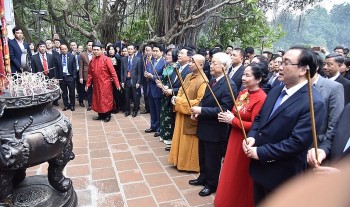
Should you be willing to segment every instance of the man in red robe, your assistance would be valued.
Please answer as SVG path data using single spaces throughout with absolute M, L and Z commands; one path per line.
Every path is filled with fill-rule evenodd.
M 119 81 L 112 63 L 111 59 L 104 55 L 102 50 L 103 46 L 101 43 L 94 43 L 93 50 L 94 56 L 89 65 L 88 73 L 88 77 L 85 89 L 86 91 L 93 84 L 93 90 L 92 109 L 98 113 L 98 116 L 93 118 L 95 120 L 104 120 L 105 122 L 109 122 L 111 118 L 111 111 L 113 108 L 114 100 L 113 102 L 113 97 L 112 80 L 119 91 L 120 87 Z

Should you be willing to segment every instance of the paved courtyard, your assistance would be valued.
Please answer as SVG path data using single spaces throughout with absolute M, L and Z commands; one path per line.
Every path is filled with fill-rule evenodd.
M 65 111 L 64 114 L 69 117 L 73 126 L 73 139 L 75 159 L 69 163 L 65 169 L 65 175 L 69 177 L 73 180 L 73 184 L 78 196 L 78 206 L 83 207 L 141 207 L 139 206 L 150 207 L 157 206 L 162 207 L 213 206 L 214 195 L 204 198 L 199 196 L 198 193 L 202 188 L 188 185 L 188 180 L 196 178 L 198 175 L 194 173 L 180 172 L 175 168 L 167 163 L 168 153 L 164 149 L 164 144 L 154 137 L 153 133 L 149 134 L 144 133 L 144 130 L 149 127 L 150 114 L 140 115 L 134 118 L 130 117 L 124 117 L 124 113 L 113 114 L 110 122 L 95 121 L 91 118 L 97 115 L 94 111 L 87 112 L 85 108 L 77 106 L 75 112 Z M 47 164 L 45 164 L 28 169 L 27 175 L 47 174 Z

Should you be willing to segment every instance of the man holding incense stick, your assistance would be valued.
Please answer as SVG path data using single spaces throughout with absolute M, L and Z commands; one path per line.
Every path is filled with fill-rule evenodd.
M 302 47 L 293 47 L 287 51 L 280 66 L 278 80 L 286 85 L 273 88 L 269 93 L 259 115 L 256 117 L 251 129 L 248 134 L 248 145 L 244 140 L 242 144 L 243 149 L 247 156 L 252 158 L 250 166 L 250 174 L 254 183 L 254 202 L 256 206 L 268 195 L 283 183 L 292 177 L 304 171 L 307 167 L 306 160 L 307 151 L 313 142 L 312 126 L 311 121 L 314 117 L 317 132 L 320 129 L 325 113 L 324 105 L 322 96 L 312 86 L 312 97 L 310 97 L 307 85 L 308 81 L 307 74 L 309 69 L 311 78 L 315 75 L 317 66 L 313 52 L 309 49 Z M 310 108 L 310 103 L 309 98 L 313 101 L 314 111 L 316 112 L 313 117 Z
M 145 72 L 144 73 L 145 78 L 147 78 L 148 82 L 148 97 L 151 119 L 151 123 L 150 128 L 146 129 L 144 133 L 150 133 L 155 132 L 154 137 L 158 137 L 160 134 L 160 119 L 161 105 L 162 89 L 158 88 L 156 84 L 156 80 L 159 80 L 162 74 L 165 63 L 164 59 L 162 58 L 164 50 L 164 47 L 160 45 L 155 45 L 153 48 L 153 58 L 154 58 L 147 67 Z
M 177 95 L 172 97 L 172 104 L 174 105 L 174 109 L 176 113 L 176 119 L 171 149 L 170 152 L 168 162 L 174 164 L 178 170 L 194 171 L 199 172 L 198 149 L 198 139 L 196 134 L 197 126 L 197 121 L 191 119 L 191 114 L 190 110 L 191 106 L 198 106 L 203 97 L 206 87 L 205 81 L 199 73 L 203 71 L 205 60 L 204 56 L 200 55 L 194 55 L 189 65 L 190 69 L 193 72 L 189 74 L 182 81 L 181 74 L 176 67 L 174 71 L 178 75 L 181 85 Z
M 220 111 L 232 110 L 233 104 L 233 100 L 229 88 L 230 86 L 232 89 L 234 94 L 236 94 L 237 90 L 236 86 L 232 80 L 228 79 L 230 84 L 229 86 L 224 76 L 226 71 L 230 65 L 231 60 L 229 55 L 222 52 L 214 53 L 211 64 L 210 71 L 213 78 L 209 83 L 211 90 L 212 88 L 213 95 L 208 86 L 199 107 L 194 105 L 191 109 L 191 113 L 198 118 L 197 134 L 199 141 L 198 151 L 199 157 L 200 174 L 198 178 L 189 181 L 189 185 L 203 185 L 204 187 L 198 194 L 203 197 L 210 195 L 216 191 L 221 167 L 222 149 L 222 144 L 227 138 L 228 128 L 228 124 L 224 123 L 218 121 L 218 115 Z M 218 107 L 218 105 L 216 101 L 220 102 Z

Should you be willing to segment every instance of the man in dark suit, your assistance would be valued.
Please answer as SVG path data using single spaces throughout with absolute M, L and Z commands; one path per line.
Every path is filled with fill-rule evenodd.
M 228 129 L 228 124 L 217 121 L 220 110 L 216 102 L 209 89 L 207 88 L 199 107 L 191 107 L 192 118 L 194 116 L 198 118 L 197 134 L 199 141 L 199 158 L 200 174 L 197 179 L 188 181 L 190 185 L 202 185 L 206 186 L 199 192 L 199 196 L 208 196 L 216 191 L 221 167 L 222 149 L 222 144 L 227 139 Z M 223 111 L 231 110 L 233 106 L 233 100 L 231 96 L 228 84 L 225 78 L 225 74 L 222 69 L 223 68 L 227 69 L 229 66 L 231 61 L 230 56 L 222 52 L 220 52 L 213 55 L 211 66 L 211 74 L 214 78 L 209 83 Z M 237 89 L 233 81 L 229 79 L 233 93 L 237 94 Z
M 211 80 L 210 69 L 210 64 L 207 58 L 206 57 L 205 64 L 203 70 L 208 80 Z M 207 55 L 207 50 L 205 48 L 201 48 L 200 50 L 199 48 L 198 54 L 200 54 L 204 56 L 205 58 Z
M 283 183 L 292 177 L 303 172 L 306 168 L 306 157 L 307 151 L 313 140 L 312 137 L 311 114 L 310 109 L 307 84 L 307 71 L 308 69 L 312 78 L 317 69 L 314 53 L 309 49 L 301 47 L 293 47 L 286 52 L 280 66 L 278 79 L 285 84 L 271 89 L 261 110 L 259 115 L 256 117 L 251 129 L 247 135 L 248 145 L 244 140 L 242 144 L 244 152 L 251 158 L 250 173 L 254 183 L 254 200 L 256 206 L 268 195 Z M 316 131 L 320 130 L 325 113 L 324 105 L 322 96 L 312 87 L 314 111 L 315 110 Z
M 142 66 L 141 59 L 137 57 L 134 55 L 135 51 L 135 49 L 133 45 L 132 44 L 127 47 L 128 52 L 128 56 L 127 57 L 123 57 L 121 63 L 121 85 L 125 90 L 125 102 L 126 100 L 125 109 L 125 115 L 126 117 L 130 115 L 130 95 L 132 95 L 134 101 L 134 105 L 132 115 L 132 117 L 136 117 L 138 112 L 140 103 L 139 104 L 141 92 L 140 89 L 142 73 Z
M 324 78 L 320 74 L 316 73 L 312 80 L 314 86 L 320 93 L 323 96 L 325 105 L 326 115 L 320 130 L 318 134 L 319 147 L 318 148 L 318 158 L 320 163 L 327 157 L 329 157 L 334 136 L 336 130 L 336 126 L 340 116 L 344 108 L 344 91 L 343 87 L 340 83 Z M 315 153 L 315 149 L 311 148 L 308 152 L 307 157 L 307 162 L 313 167 L 317 166 L 314 162 L 313 164 Z M 323 70 L 323 58 L 315 52 L 318 64 L 318 71 Z
M 255 54 L 254 48 L 250 47 L 246 47 L 248 48 L 245 48 L 246 59 L 247 57 L 250 61 L 251 63 L 253 58 L 254 58 Z
M 57 60 L 59 57 L 59 53 L 55 50 L 53 50 L 53 45 L 54 47 L 52 40 L 50 39 L 48 39 L 45 41 L 46 45 L 46 52 L 53 55 Z
M 58 62 L 60 58 L 60 56 L 58 52 L 54 50 L 53 49 L 53 43 L 51 39 L 47 39 L 45 42 L 46 46 L 46 53 L 52 55 L 54 60 L 56 64 L 55 69 L 55 77 L 57 78 Z M 53 105 L 55 106 L 59 106 L 58 100 L 60 99 L 59 97 L 57 100 L 53 101 Z
M 332 144 L 330 154 L 330 158 L 333 162 L 334 161 L 338 160 L 348 154 L 350 154 L 350 131 L 348 125 L 350 121 L 350 116 L 349 118 L 350 110 L 350 104 L 347 104 L 344 109 L 340 117 L 336 128 L 335 133 Z
M 145 71 L 144 75 L 148 80 L 148 98 L 150 110 L 151 120 L 151 124 L 150 128 L 145 130 L 145 133 L 148 133 L 155 132 L 154 136 L 156 137 L 159 136 L 160 128 L 160 117 L 161 105 L 162 89 L 158 88 L 156 84 L 156 80 L 161 77 L 165 63 L 165 61 L 163 57 L 164 50 L 163 46 L 159 45 L 157 45 L 153 47 L 153 58 L 154 58 L 151 63 L 147 68 L 147 71 Z
M 39 42 L 37 46 L 38 50 L 38 53 L 32 56 L 31 65 L 33 74 L 34 73 L 43 72 L 47 77 L 51 79 L 55 77 L 56 77 L 56 70 L 57 64 L 56 60 L 53 56 L 52 54 L 48 54 L 46 51 L 46 46 L 45 42 L 41 41 L 42 42 Z
M 77 70 L 75 77 L 76 77 L 75 83 L 76 85 L 76 91 L 78 96 L 79 104 L 81 107 L 85 107 L 84 102 L 83 103 L 84 97 L 85 85 L 81 84 L 79 78 L 79 70 L 80 52 L 78 51 L 78 47 L 76 42 L 75 41 L 71 41 L 69 45 L 70 46 L 70 50 L 68 53 L 75 57 Z
M 341 66 L 344 62 L 344 57 L 340 54 L 336 53 L 332 53 L 332 54 L 327 55 L 324 62 L 324 66 L 323 71 L 327 77 L 331 80 L 333 80 L 342 84 L 344 88 L 344 103 L 346 106 L 346 104 L 350 103 L 350 80 L 349 80 L 345 78 L 340 74 L 339 70 Z
M 271 70 L 269 73 L 269 79 L 267 83 L 264 91 L 267 93 L 273 88 L 282 84 L 281 81 L 280 82 L 278 78 L 279 74 L 279 68 L 281 64 L 282 60 L 282 57 L 279 55 L 274 55 L 272 58 L 271 63 L 270 61 L 271 66 Z
M 185 78 L 191 71 L 189 68 L 190 59 L 192 55 L 192 51 L 191 49 L 186 47 L 186 48 L 181 49 L 178 54 L 178 58 L 177 61 L 179 65 L 179 66 L 178 70 L 181 75 L 183 81 Z M 170 85 L 170 82 L 167 86 L 167 90 L 165 92 L 166 95 L 170 95 L 174 94 L 176 96 L 180 87 L 181 87 L 181 83 L 178 78 L 175 72 L 173 72 L 170 77 L 171 83 Z M 171 87 L 172 85 L 172 89 Z
M 318 163 L 316 160 L 314 149 L 310 149 L 307 156 L 307 160 L 310 166 L 314 167 L 314 172 L 331 173 L 340 170 L 330 167 L 321 166 L 322 161 L 327 158 L 333 162 L 337 161 L 350 154 L 350 132 L 349 128 L 350 116 L 349 118 L 350 110 L 350 104 L 347 104 L 344 109 L 340 117 L 334 130 L 333 136 L 329 138 L 328 142 L 321 143 L 318 149 Z M 328 152 L 324 157 L 323 152 Z
M 150 45 L 146 45 L 144 48 L 144 55 L 142 59 L 143 63 L 142 61 L 143 72 L 147 71 L 147 68 L 150 67 L 151 61 L 152 61 L 152 57 L 153 51 L 152 53 L 152 48 Z M 145 114 L 150 112 L 149 109 L 148 92 L 148 81 L 146 77 L 142 76 L 142 85 L 144 101 L 145 106 L 144 111 L 140 112 L 140 114 Z
M 76 61 L 74 56 L 70 54 L 68 54 L 68 48 L 66 44 L 61 44 L 60 51 L 61 53 L 59 57 L 57 74 L 57 78 L 60 79 L 60 87 L 62 91 L 62 97 L 64 105 L 63 111 L 70 109 L 71 111 L 75 111 L 75 83 L 76 69 L 77 71 L 76 65 Z M 68 100 L 68 95 L 69 97 L 69 103 Z
M 324 62 L 322 57 L 315 52 L 316 61 L 317 59 L 318 68 L 317 72 L 311 81 L 316 89 L 322 96 L 324 99 L 325 108 L 326 112 L 325 113 L 326 115 L 321 128 L 318 134 L 319 142 L 322 143 L 325 139 L 326 141 L 333 135 L 336 124 L 344 108 L 344 90 L 343 85 L 335 81 L 330 80 L 321 76 L 319 72 L 323 70 Z
M 87 43 L 87 51 L 80 54 L 79 67 L 79 82 L 84 85 L 86 85 L 86 83 L 88 76 L 89 63 L 93 57 L 93 52 L 92 45 L 93 47 L 93 42 L 92 40 L 88 40 Z M 92 87 L 90 86 L 86 92 L 84 91 L 83 95 L 85 98 L 85 94 L 88 102 L 88 104 L 87 111 L 91 111 L 92 97 Z
M 12 29 L 12 31 L 15 37 L 14 39 L 8 41 L 10 57 L 11 73 L 17 73 L 15 72 L 21 73 L 21 61 L 22 55 L 23 53 L 27 53 L 27 57 L 31 59 L 31 54 L 29 46 L 29 44 L 23 40 L 23 34 L 22 29 L 18 28 L 20 27 L 16 27 Z M 28 68 L 22 68 L 25 69 L 30 69 Z
M 239 92 L 241 90 L 242 80 L 242 76 L 244 71 L 244 67 L 243 63 L 245 55 L 245 51 L 240 48 L 236 48 L 232 51 L 231 52 L 231 66 L 228 70 L 227 73 L 230 79 L 232 79 L 236 86 Z
M 60 54 L 61 53 L 60 48 L 61 44 L 61 40 L 59 39 L 55 39 L 53 40 L 54 44 L 53 50 L 54 50 L 58 53 Z
M 135 44 L 134 46 L 135 50 L 134 48 L 135 52 L 134 55 L 139 58 L 142 59 L 143 55 L 142 56 L 142 52 L 139 51 L 140 48 L 138 44 Z

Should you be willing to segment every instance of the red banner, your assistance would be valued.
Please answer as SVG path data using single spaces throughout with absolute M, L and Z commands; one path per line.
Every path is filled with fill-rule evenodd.
M 7 74 L 11 74 L 10 61 L 9 50 L 7 36 L 7 30 L 6 25 L 7 27 L 5 16 L 5 11 L 4 0 L 0 0 L 0 15 L 2 28 L 1 29 L 1 36 L 2 38 L 0 42 L 0 94 L 4 86 L 3 85 L 4 81 Z

